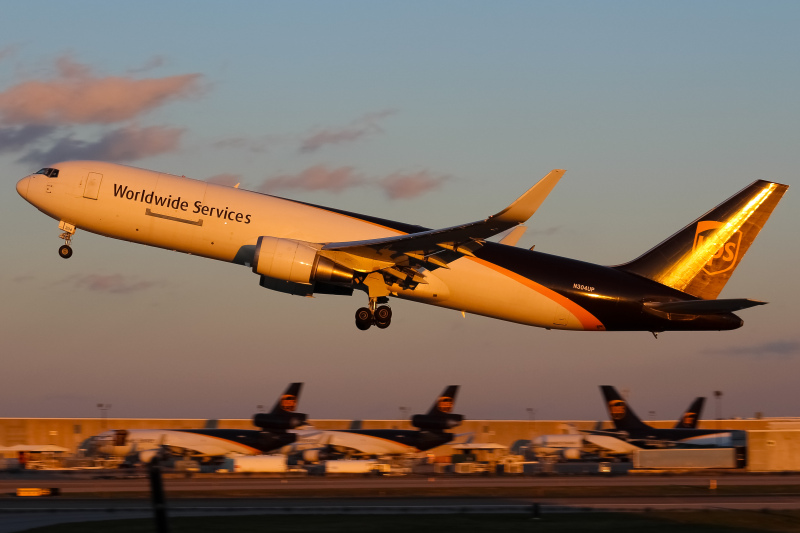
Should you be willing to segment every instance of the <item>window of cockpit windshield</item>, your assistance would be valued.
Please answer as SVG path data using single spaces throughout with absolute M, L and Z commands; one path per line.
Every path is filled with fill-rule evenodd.
M 58 169 L 52 168 L 44 168 L 35 173 L 36 174 L 42 174 L 47 176 L 51 178 L 57 178 L 59 173 Z

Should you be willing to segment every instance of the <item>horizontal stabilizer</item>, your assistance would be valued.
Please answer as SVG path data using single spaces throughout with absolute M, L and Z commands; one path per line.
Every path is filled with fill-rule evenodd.
M 749 299 L 720 299 L 718 300 L 698 300 L 666 302 L 647 302 L 643 305 L 647 308 L 665 313 L 693 315 L 711 315 L 716 314 L 729 313 L 755 306 L 767 304 L 767 302 Z

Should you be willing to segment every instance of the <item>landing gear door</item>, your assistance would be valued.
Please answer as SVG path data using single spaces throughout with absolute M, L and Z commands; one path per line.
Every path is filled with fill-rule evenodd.
M 553 321 L 553 325 L 560 326 L 567 326 L 567 318 L 568 312 L 562 305 L 555 304 L 555 311 Z
M 100 186 L 102 179 L 102 174 L 90 172 L 87 177 L 83 197 L 91 199 L 97 199 Z

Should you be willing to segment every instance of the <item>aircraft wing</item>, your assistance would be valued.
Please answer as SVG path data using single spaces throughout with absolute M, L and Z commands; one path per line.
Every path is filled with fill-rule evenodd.
M 341 258 L 342 254 L 358 257 L 378 265 L 383 264 L 387 267 L 393 265 L 406 265 L 413 260 L 421 261 L 430 265 L 446 268 L 448 263 L 466 255 L 471 256 L 484 244 L 486 239 L 525 222 L 533 215 L 566 171 L 557 169 L 552 171 L 505 209 L 483 220 L 442 229 L 437 229 L 405 235 L 370 240 L 333 243 L 326 244 L 320 251 L 321 255 Z
M 590 434 L 583 437 L 586 441 L 598 447 L 617 453 L 630 453 L 641 448 L 626 441 L 612 436 L 604 435 L 598 435 Z

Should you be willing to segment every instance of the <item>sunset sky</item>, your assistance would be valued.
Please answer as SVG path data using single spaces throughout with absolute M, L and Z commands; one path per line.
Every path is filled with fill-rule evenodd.
M 0 417 L 87 417 L 99 415 L 97 403 L 111 403 L 111 417 L 247 418 L 258 404 L 271 404 L 290 380 L 307 383 L 299 408 L 314 418 L 397 418 L 403 405 L 418 413 L 448 384 L 463 385 L 455 410 L 471 418 L 525 419 L 531 407 L 539 419 L 605 419 L 598 384 L 628 389 L 635 410 L 675 419 L 694 396 L 721 391 L 724 417 L 800 416 L 797 382 L 800 371 L 800 246 L 796 178 L 800 164 L 800 6 L 799 2 L 472 1 L 208 2 L 57 2 L 30 0 L 4 5 L 0 53 L 0 217 L 0 355 Z M 70 159 L 96 159 L 152 169 L 430 227 L 443 227 L 483 218 L 505 207 L 552 168 L 566 168 L 566 175 L 531 221 L 520 246 L 601 264 L 617 264 L 633 259 L 759 177 L 791 185 L 790 189 L 720 297 L 765 299 L 770 304 L 740 312 L 745 327 L 733 332 L 671 333 L 595 333 L 548 331 L 393 299 L 392 328 L 357 331 L 352 317 L 367 296 L 300 298 L 262 289 L 250 269 L 77 232 L 70 261 L 58 258 L 58 224 L 16 195 L 16 181 L 48 164 Z M 712 398 L 705 417 L 716 416 Z

